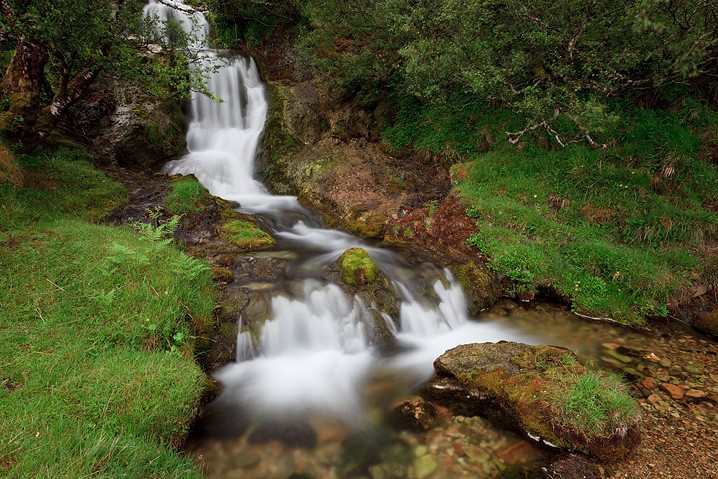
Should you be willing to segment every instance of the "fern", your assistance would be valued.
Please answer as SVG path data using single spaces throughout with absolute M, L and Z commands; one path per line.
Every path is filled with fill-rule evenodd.
M 183 254 L 171 263 L 172 272 L 181 277 L 187 280 L 192 281 L 209 271 L 209 266 L 207 263 Z
M 143 237 L 153 242 L 168 245 L 174 241 L 174 235 L 178 227 L 182 215 L 174 215 L 164 222 L 159 222 L 159 212 L 156 208 L 155 210 L 148 210 L 149 215 L 156 223 L 156 225 L 139 221 L 132 223 L 132 227 Z

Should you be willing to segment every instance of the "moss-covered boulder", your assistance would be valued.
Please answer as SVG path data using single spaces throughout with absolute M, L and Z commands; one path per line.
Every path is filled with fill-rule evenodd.
M 399 316 L 401 299 L 394 285 L 371 258 L 365 249 L 359 248 L 350 248 L 345 251 L 336 262 L 325 269 L 324 274 L 324 280 L 342 285 L 346 292 L 357 299 L 366 312 L 363 316 L 365 328 L 370 342 L 381 351 L 391 351 L 395 347 L 396 339 L 393 332 L 399 324 Z
M 262 230 L 252 221 L 236 219 L 225 222 L 220 228 L 220 238 L 230 244 L 246 250 L 253 250 L 271 247 L 275 244 L 275 240 L 267 233 Z
M 376 281 L 379 269 L 367 252 L 367 251 L 361 248 L 350 248 L 343 252 L 339 259 L 339 263 L 341 270 L 341 280 L 345 283 L 355 287 L 359 287 L 369 285 Z
M 498 343 L 466 344 L 451 349 L 437 359 L 434 364 L 436 375 L 427 386 L 427 394 L 435 400 L 464 415 L 484 415 L 504 425 L 517 429 L 529 437 L 555 447 L 584 452 L 604 461 L 615 461 L 626 457 L 639 442 L 638 415 L 634 400 L 625 392 L 620 378 L 604 372 L 589 370 L 579 357 L 568 349 L 551 346 L 531 346 L 519 343 L 502 341 Z

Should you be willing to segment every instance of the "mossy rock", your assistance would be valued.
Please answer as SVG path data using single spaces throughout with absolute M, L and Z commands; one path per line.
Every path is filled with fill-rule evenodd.
M 341 270 L 341 280 L 347 284 L 355 287 L 359 287 L 371 284 L 375 282 L 380 269 L 363 248 L 350 248 L 343 252 L 339 259 L 339 263 Z
M 488 270 L 485 266 L 481 266 L 467 257 L 463 264 L 458 264 L 450 265 L 449 268 L 461 285 L 469 301 L 469 313 L 473 316 L 477 316 L 480 312 L 494 304 L 499 298 L 501 291 L 501 285 L 492 272 Z
M 237 219 L 233 219 L 222 224 L 220 228 L 220 239 L 234 246 L 248 250 L 253 250 L 271 247 L 277 242 L 267 233 L 261 230 L 256 224 L 251 221 Z
M 583 452 L 605 461 L 615 461 L 625 458 L 639 443 L 638 414 L 635 402 L 624 390 L 619 380 L 605 372 L 591 371 L 577 355 L 568 349 L 552 346 L 531 346 L 519 343 L 502 341 L 498 343 L 488 343 L 461 345 L 446 352 L 433 363 L 437 374 L 427 387 L 427 395 L 462 414 L 486 416 L 504 425 L 517 429 L 529 437 L 556 447 Z

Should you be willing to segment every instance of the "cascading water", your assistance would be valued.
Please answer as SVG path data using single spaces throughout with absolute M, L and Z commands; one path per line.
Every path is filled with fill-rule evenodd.
M 202 61 L 214 61 L 222 56 L 225 64 L 208 79 L 208 86 L 222 102 L 214 101 L 199 93 L 193 93 L 187 141 L 189 154 L 168 164 L 165 171 L 171 174 L 193 174 L 215 195 L 238 203 L 242 212 L 292 219 L 272 222 L 272 234 L 279 239 L 278 249 L 301 251 L 301 260 L 295 260 L 292 287 L 274 293 L 271 303 L 271 317 L 257 334 L 245 332 L 238 336 L 238 360 L 216 372 L 216 377 L 223 385 L 223 393 L 216 402 L 230 409 L 235 405 L 252 418 L 276 418 L 316 414 L 330 416 L 345 423 L 359 425 L 365 421 L 361 392 L 371 375 L 379 371 L 408 374 L 415 383 L 425 380 L 432 373 L 432 361 L 447 349 L 461 343 L 505 339 L 524 339 L 495 324 L 483 324 L 469 321 L 464 293 L 448 272 L 426 266 L 434 276 L 427 289 L 415 286 L 417 271 L 394 252 L 374 247 L 349 234 L 321 228 L 310 213 L 302 208 L 294 197 L 274 197 L 253 177 L 254 161 L 267 113 L 264 89 L 254 61 L 207 50 Z M 400 351 L 386 358 L 372 348 L 367 328 L 376 318 L 376 307 L 348 294 L 339 285 L 320 281 L 300 272 L 315 271 L 337 260 L 345 249 L 358 246 L 364 248 L 387 276 L 401 299 L 400 323 L 397 329 L 385 311 L 378 311 L 401 346 Z M 161 19 L 175 18 L 188 32 L 198 28 L 204 33 L 206 22 L 200 13 L 178 13 L 165 5 L 152 1 L 145 10 Z

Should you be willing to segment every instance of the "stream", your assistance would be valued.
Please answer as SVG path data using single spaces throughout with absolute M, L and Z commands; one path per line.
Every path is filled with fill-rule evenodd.
M 411 265 L 399 254 L 340 231 L 323 228 L 316 214 L 303 208 L 295 197 L 273 195 L 254 176 L 256 156 L 268 111 L 264 87 L 254 61 L 230 52 L 209 50 L 207 22 L 201 13 L 182 12 L 152 0 L 145 8 L 146 14 L 179 22 L 186 31 L 199 34 L 203 62 L 221 61 L 221 68 L 210 76 L 208 86 L 222 102 L 192 92 L 187 140 L 188 154 L 164 167 L 167 174 L 194 175 L 214 195 L 236 203 L 240 212 L 255 215 L 277 240 L 277 246 L 254 257 L 279 259 L 287 264 L 282 279 L 273 283 L 246 280 L 247 287 L 270 292 L 269 317 L 260 324 L 248 324 L 252 318 L 243 318 L 237 342 L 237 361 L 212 373 L 222 387 L 221 395 L 207 406 L 186 448 L 201 461 L 210 477 L 272 478 L 303 477 L 493 477 L 506 466 L 534 459 L 543 454 L 523 438 L 496 428 L 481 418 L 452 417 L 445 411 L 439 411 L 439 425 L 426 433 L 400 432 L 386 425 L 386 418 L 395 404 L 410 397 L 433 373 L 432 361 L 448 349 L 462 343 L 510 340 L 533 344 L 548 343 L 572 346 L 597 343 L 593 330 L 586 334 L 551 334 L 552 327 L 538 330 L 535 325 L 557 320 L 566 323 L 570 313 L 559 306 L 532 312 L 516 306 L 495 308 L 480 318 L 470 318 L 463 290 L 448 271 L 431 264 Z M 347 248 L 363 247 L 385 275 L 400 304 L 397 315 L 329 280 L 321 272 L 331 267 Z M 376 341 L 376 328 L 390 332 L 392 347 L 383 347 Z

